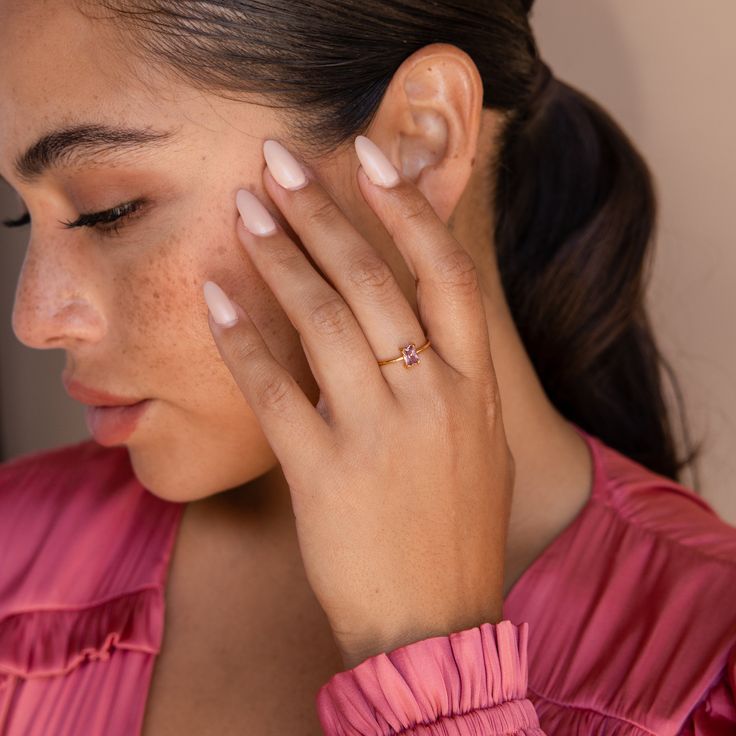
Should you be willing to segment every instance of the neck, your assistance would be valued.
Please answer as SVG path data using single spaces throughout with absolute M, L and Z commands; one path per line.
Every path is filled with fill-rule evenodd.
M 485 185 L 478 169 L 456 208 L 451 225 L 453 234 L 474 258 L 478 268 L 493 360 L 499 386 L 505 432 L 515 463 L 516 472 L 507 542 L 506 591 L 527 566 L 572 519 L 588 499 L 590 491 L 591 459 L 585 442 L 553 404 L 545 392 L 517 329 L 509 308 L 496 264 L 493 233 L 494 225 L 490 204 L 492 197 Z M 489 145 L 492 138 L 489 132 L 480 137 Z M 481 152 L 479 160 L 487 160 L 488 152 Z

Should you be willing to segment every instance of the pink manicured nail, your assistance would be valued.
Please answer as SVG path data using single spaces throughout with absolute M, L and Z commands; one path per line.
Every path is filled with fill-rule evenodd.
M 236 204 L 244 224 L 249 231 L 257 235 L 262 236 L 268 235 L 276 232 L 277 228 L 276 224 L 268 211 L 258 198 L 249 191 L 241 188 L 236 194 Z
M 283 187 L 289 190 L 300 189 L 308 183 L 306 175 L 300 164 L 288 150 L 277 141 L 268 139 L 263 143 L 263 151 L 268 167 L 275 180 Z
M 398 172 L 389 160 L 377 145 L 367 137 L 360 135 L 355 138 L 355 146 L 356 152 L 365 172 L 373 183 L 384 188 L 390 188 L 399 183 L 400 179 Z
M 222 289 L 215 283 L 211 281 L 206 281 L 203 286 L 204 296 L 211 314 L 215 322 L 225 327 L 230 327 L 237 323 L 238 319 L 238 315 L 228 297 Z

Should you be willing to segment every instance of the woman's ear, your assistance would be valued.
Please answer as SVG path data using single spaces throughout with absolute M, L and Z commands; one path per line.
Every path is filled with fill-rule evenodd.
M 395 73 L 367 134 L 387 155 L 406 177 L 415 182 L 443 221 L 447 223 L 469 181 L 476 157 L 483 104 L 483 86 L 479 71 L 469 55 L 454 45 L 438 43 L 423 47 L 406 59 Z

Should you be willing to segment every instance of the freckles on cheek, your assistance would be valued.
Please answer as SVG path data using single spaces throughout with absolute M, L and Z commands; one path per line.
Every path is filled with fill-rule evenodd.
M 207 316 L 208 312 L 202 289 L 206 280 L 214 280 L 233 296 L 256 319 L 278 308 L 278 304 L 242 245 L 236 231 L 237 212 L 233 201 L 233 211 L 218 206 L 208 213 L 198 210 L 180 218 L 163 239 L 160 235 L 140 252 L 147 255 L 135 258 L 131 284 L 124 288 L 130 293 L 137 293 L 140 310 L 153 312 L 155 316 L 147 320 L 140 314 L 137 318 L 158 328 L 185 330 L 201 339 L 211 340 Z
M 194 256 L 196 263 L 191 264 L 190 271 L 198 279 L 195 286 L 201 290 L 205 280 L 214 280 L 234 298 L 239 301 L 246 310 L 254 303 L 261 301 L 260 297 L 253 298 L 254 290 L 257 295 L 265 285 L 256 267 L 241 242 L 236 229 L 237 211 L 223 216 L 214 222 L 211 217 L 207 219 L 208 227 L 197 231 L 202 234 L 198 237 Z
M 126 303 L 125 312 L 139 330 L 156 339 L 161 339 L 163 331 L 170 330 L 175 334 L 192 329 L 195 314 L 199 313 L 199 307 L 201 266 L 191 250 L 191 246 L 180 238 L 170 237 L 165 242 L 160 241 L 149 252 L 148 256 L 136 258 L 119 278 L 118 289 Z
M 178 274 L 172 269 L 162 269 L 158 268 L 142 268 L 132 272 L 120 281 L 119 288 L 124 303 L 121 314 L 128 323 L 129 330 L 136 332 L 147 341 L 160 341 L 165 333 L 178 331 L 188 308 L 185 294 L 187 287 L 191 291 L 186 274 Z

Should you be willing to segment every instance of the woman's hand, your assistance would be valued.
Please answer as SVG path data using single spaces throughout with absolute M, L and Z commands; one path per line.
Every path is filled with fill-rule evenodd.
M 315 408 L 290 374 L 273 357 L 250 318 L 238 304 L 231 308 L 218 286 L 206 283 L 210 328 L 224 360 L 257 417 L 289 483 L 300 549 L 309 583 L 326 614 L 347 668 L 377 653 L 432 636 L 443 635 L 501 619 L 505 545 L 515 468 L 506 440 L 484 309 L 474 264 L 415 185 L 399 176 L 371 140 L 358 136 L 355 146 L 362 164 L 357 177 L 363 196 L 389 232 L 416 281 L 420 323 L 385 261 L 358 232 L 317 180 L 276 142 L 265 142 L 264 186 L 334 289 L 251 193 L 240 191 L 238 231 L 243 246 L 297 329 L 321 396 Z M 419 363 L 407 366 L 403 360 L 379 367 L 378 361 L 400 356 L 403 345 L 422 346 L 428 338 L 432 346 L 418 353 Z M 255 230 L 275 229 L 265 236 L 249 232 L 242 220 Z M 238 321 L 224 327 L 212 317 L 227 321 L 237 315 Z M 371 182 L 365 172 L 384 180 L 382 187 Z

